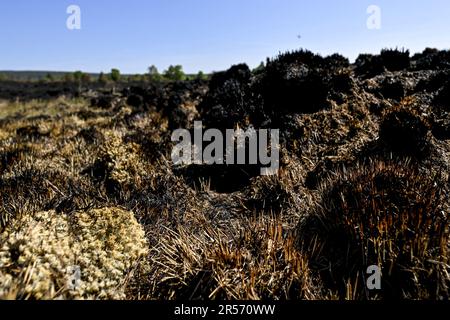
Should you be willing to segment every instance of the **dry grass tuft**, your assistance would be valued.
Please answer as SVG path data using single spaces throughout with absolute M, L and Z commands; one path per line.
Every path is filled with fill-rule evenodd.
M 262 217 L 255 219 L 250 219 L 231 223 L 228 230 L 217 229 L 210 225 L 204 225 L 201 232 L 193 233 L 185 228 L 180 227 L 175 230 L 168 230 L 157 245 L 150 251 L 150 257 L 154 262 L 152 266 L 151 298 L 190 299 L 238 299 L 242 300 L 275 299 L 311 299 L 318 298 L 318 292 L 311 276 L 305 258 L 296 250 L 294 239 L 288 234 L 279 219 L 274 218 Z
M 407 162 L 397 162 L 373 161 L 368 165 L 363 165 L 334 174 L 320 190 L 320 199 L 310 213 L 299 225 L 299 245 L 310 253 L 311 267 L 320 272 L 327 286 L 338 290 L 340 297 L 346 297 L 349 283 L 353 285 L 353 298 L 366 298 L 371 296 L 365 288 L 364 279 L 366 268 L 371 265 L 378 265 L 382 267 L 382 289 L 379 295 L 385 298 L 434 299 L 448 298 L 448 286 L 450 285 L 448 252 L 449 236 L 449 202 L 446 182 L 438 175 L 424 175 Z

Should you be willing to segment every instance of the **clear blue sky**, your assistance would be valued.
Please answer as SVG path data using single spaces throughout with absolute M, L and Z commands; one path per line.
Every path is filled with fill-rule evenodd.
M 162 72 L 169 64 L 182 64 L 187 72 L 222 70 L 236 63 L 245 62 L 252 66 L 279 52 L 303 47 L 323 54 L 339 52 L 353 60 L 360 52 L 377 52 L 384 47 L 407 47 L 413 52 L 419 51 L 428 46 L 448 49 L 450 45 L 450 1 L 445 0 L 291 0 L 62 0 L 5 0 L 0 2 L 0 70 L 60 70 L 67 71 L 80 70 L 93 72 L 108 71 L 115 66 L 125 73 L 144 73 L 149 65 L 155 64 Z M 66 28 L 67 8 L 71 3 L 81 7 L 82 30 L 71 31 Z M 366 8 L 372 4 L 378 5 L 382 11 L 381 30 L 369 30 L 366 26 L 367 17 Z

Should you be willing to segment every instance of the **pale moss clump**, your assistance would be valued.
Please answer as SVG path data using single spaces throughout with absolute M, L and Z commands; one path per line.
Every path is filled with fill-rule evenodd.
M 106 144 L 100 148 L 100 159 L 105 162 L 107 171 L 110 172 L 109 178 L 121 184 L 130 184 L 135 183 L 134 178 L 146 169 L 141 167 L 138 155 L 138 145 L 134 143 L 124 143 L 120 134 L 114 131 L 107 131 L 105 134 Z
M 26 215 L 12 223 L 0 236 L 0 298 L 15 299 L 35 298 L 40 299 L 125 299 L 125 284 L 128 273 L 134 267 L 147 255 L 148 249 L 144 231 L 131 212 L 116 208 L 91 209 L 86 212 L 77 212 L 70 216 L 59 214 L 54 211 L 40 212 L 33 215 Z M 79 270 L 79 279 L 76 274 L 75 270 Z

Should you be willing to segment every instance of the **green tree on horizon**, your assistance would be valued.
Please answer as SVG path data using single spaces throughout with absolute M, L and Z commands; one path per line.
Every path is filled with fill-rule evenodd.
M 157 82 L 162 80 L 162 77 L 157 68 L 155 65 L 153 65 L 148 68 L 148 77 L 149 81 L 152 81 Z
M 197 73 L 196 78 L 196 79 L 203 80 L 207 80 L 208 76 L 202 71 L 201 70 Z
M 118 82 L 120 80 L 121 76 L 120 70 L 115 68 L 114 68 L 111 70 L 110 77 L 113 82 Z
M 183 71 L 183 67 L 180 65 L 175 65 L 177 66 L 170 65 L 168 69 L 164 72 L 164 78 L 171 81 L 182 81 L 186 79 L 186 75 L 185 74 Z

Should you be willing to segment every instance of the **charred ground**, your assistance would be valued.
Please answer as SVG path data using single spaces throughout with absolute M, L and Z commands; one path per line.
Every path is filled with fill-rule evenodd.
M 2 82 L 0 88 L 0 254 L 0 297 L 16 298 L 243 299 L 356 299 L 397 298 L 448 299 L 450 286 L 448 251 L 449 244 L 450 104 L 450 52 L 428 49 L 412 57 L 407 51 L 383 50 L 380 55 L 361 55 L 353 65 L 341 55 L 322 57 L 307 51 L 288 52 L 268 61 L 263 69 L 252 71 L 243 63 L 204 80 L 177 82 L 118 84 L 113 87 L 61 83 L 47 84 Z M 258 168 L 227 165 L 198 165 L 174 167 L 170 159 L 172 130 L 179 128 L 192 129 L 194 120 L 201 120 L 206 128 L 280 128 L 281 166 L 277 176 L 260 176 Z M 383 271 L 382 290 L 368 292 L 363 284 L 368 265 L 380 265 Z M 67 287 L 67 267 L 79 266 L 81 273 L 79 287 Z

